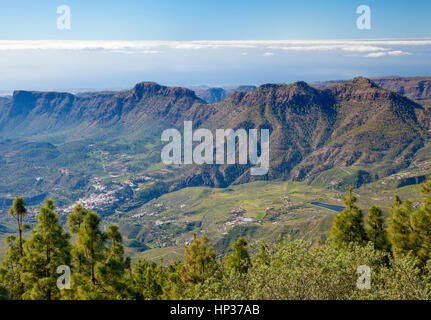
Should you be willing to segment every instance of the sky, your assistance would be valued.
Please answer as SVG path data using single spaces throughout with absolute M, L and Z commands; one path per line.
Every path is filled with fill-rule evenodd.
M 169 0 L 147 1 L 139 0 L 103 1 L 64 0 L 60 1 L 0 0 L 0 93 L 18 89 L 38 90 L 88 88 L 101 89 L 130 87 L 141 81 L 155 81 L 161 84 L 187 86 L 204 84 L 213 86 L 291 82 L 300 80 L 313 81 L 336 79 L 348 79 L 359 75 L 368 76 L 400 75 L 404 76 L 431 75 L 431 1 L 427 0 L 325 0 L 259 0 L 214 1 L 200 0 Z M 357 21 L 365 12 L 356 10 L 365 4 L 370 9 L 369 28 L 358 28 Z M 70 10 L 70 19 L 65 19 L 65 14 L 64 5 Z

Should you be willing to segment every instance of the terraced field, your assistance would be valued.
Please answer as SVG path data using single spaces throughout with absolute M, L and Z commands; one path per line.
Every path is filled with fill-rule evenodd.
M 161 196 L 130 212 L 118 212 L 104 218 L 104 225 L 114 223 L 119 224 L 123 235 L 127 254 L 135 260 L 143 258 L 158 262 L 169 263 L 182 257 L 185 245 L 189 243 L 194 233 L 208 236 L 219 253 L 226 252 L 234 240 L 244 235 L 255 248 L 261 241 L 274 242 L 284 237 L 299 238 L 314 241 L 327 237 L 335 212 L 324 208 L 314 206 L 310 203 L 315 201 L 335 205 L 343 205 L 342 198 L 344 194 L 331 186 L 325 187 L 297 182 L 275 181 L 268 182 L 260 181 L 222 189 L 203 187 L 187 188 Z M 387 215 L 394 194 L 399 194 L 403 199 L 420 200 L 419 185 L 411 185 L 395 189 L 393 181 L 399 181 L 394 179 L 376 181 L 353 191 L 358 198 L 359 206 L 366 212 L 367 208 L 373 205 L 381 206 Z M 0 219 L 0 223 L 6 224 L 9 231 L 14 231 L 13 222 L 4 215 Z M 0 236 L 0 256 L 3 256 L 5 248 L 4 241 L 8 233 L 2 232 Z M 389 180 L 387 184 L 381 183 Z
M 170 261 L 182 256 L 184 247 L 191 239 L 194 232 L 207 235 L 214 244 L 219 253 L 225 252 L 236 238 L 243 235 L 256 247 L 260 241 L 273 242 L 282 237 L 300 238 L 315 241 L 322 237 L 327 237 L 333 217 L 336 213 L 330 210 L 311 205 L 310 202 L 318 201 L 334 205 L 343 205 L 342 198 L 344 194 L 330 187 L 326 188 L 297 182 L 271 181 L 273 182 L 255 182 L 222 189 L 199 187 L 188 188 L 164 195 L 131 212 L 118 215 L 108 218 L 109 222 L 121 222 L 122 232 L 129 243 L 142 242 L 149 246 L 146 250 L 129 247 L 127 252 L 134 257 L 144 257 L 149 259 Z M 387 214 L 395 193 L 406 199 L 420 199 L 419 187 L 415 185 L 396 189 L 390 188 L 376 193 L 379 181 L 375 188 L 371 183 L 365 187 L 353 190 L 365 215 L 369 206 L 375 205 L 381 206 Z

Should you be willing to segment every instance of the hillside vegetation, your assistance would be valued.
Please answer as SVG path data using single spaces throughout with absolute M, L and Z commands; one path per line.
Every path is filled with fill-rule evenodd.
M 386 224 L 381 210 L 377 207 L 371 207 L 365 220 L 351 189 L 348 195 L 344 197 L 345 209 L 336 215 L 328 239 L 313 245 L 309 242 L 285 238 L 274 244 L 261 243 L 258 247 L 249 247 L 248 242 L 244 237 L 238 238 L 224 255 L 218 257 L 208 238 L 194 235 L 191 243 L 185 246 L 183 261 L 178 260 L 165 266 L 143 259 L 133 264 L 125 255 L 122 236 L 117 225 L 111 225 L 105 229 L 101 229 L 101 219 L 96 213 L 77 206 L 67 220 L 67 231 L 60 225 L 53 201 L 49 199 L 41 209 L 37 219 L 38 223 L 29 237 L 23 237 L 23 231 L 29 228 L 25 223 L 26 209 L 24 199 L 17 196 L 9 213 L 17 222 L 18 234 L 7 238 L 7 254 L 0 268 L 0 297 L 4 299 L 29 299 L 46 300 L 69 299 L 145 299 L 149 300 L 170 299 L 279 299 L 311 300 L 316 299 L 336 300 L 359 299 L 410 299 L 423 300 L 431 298 L 431 280 L 429 267 L 431 259 L 431 179 L 421 186 L 423 201 L 418 209 L 413 208 L 412 202 L 395 196 Z M 64 286 L 58 287 L 57 267 L 67 265 L 71 270 L 71 278 L 63 281 Z M 74 235 L 72 242 L 70 233 Z
M 83 203 L 86 209 L 96 210 L 102 218 L 102 225 L 118 224 L 125 237 L 126 254 L 134 259 L 145 257 L 157 260 L 161 256 L 168 260 L 181 256 L 179 248 L 191 241 L 194 232 L 209 235 L 218 253 L 222 255 L 239 236 L 249 236 L 256 240 L 275 241 L 280 235 L 314 242 L 327 238 L 334 212 L 309 204 L 316 201 L 328 204 L 342 204 L 342 194 L 351 186 L 361 205 L 379 205 L 387 216 L 394 192 L 410 197 L 417 204 L 416 188 L 431 172 L 430 114 L 424 100 L 427 94 L 425 79 L 391 79 L 401 86 L 394 92 L 378 81 L 360 77 L 316 88 L 304 82 L 288 84 L 267 84 L 257 87 L 241 87 L 218 102 L 207 103 L 190 89 L 163 86 L 150 82 L 140 83 L 130 90 L 72 95 L 68 93 L 16 91 L 11 98 L 0 99 L 0 162 L 0 239 L 17 230 L 7 213 L 17 193 L 25 197 L 28 209 L 28 223 L 35 227 L 40 206 L 48 198 L 54 199 L 63 225 L 77 202 Z M 161 132 L 167 128 L 178 128 L 181 132 L 185 120 L 193 121 L 194 128 L 270 129 L 270 163 L 268 175 L 250 176 L 250 165 L 166 165 L 161 162 Z M 415 82 L 420 88 L 413 90 Z

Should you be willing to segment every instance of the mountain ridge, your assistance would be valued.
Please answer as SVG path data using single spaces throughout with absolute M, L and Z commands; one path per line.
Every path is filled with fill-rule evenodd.
M 135 85 L 132 89 L 115 93 L 93 93 L 83 96 L 68 93 L 16 91 L 11 99 L 0 104 L 0 136 L 25 138 L 42 133 L 55 133 L 68 128 L 72 133 L 93 129 L 118 128 L 119 134 L 141 129 L 156 134 L 169 127 L 182 128 L 184 120 L 193 121 L 195 128 L 270 129 L 270 169 L 268 175 L 261 177 L 250 176 L 248 165 L 218 165 L 194 167 L 174 183 L 175 188 L 199 185 L 221 187 L 263 179 L 275 179 L 310 180 L 318 174 L 335 166 L 375 165 L 380 173 L 391 172 L 391 166 L 408 165 L 416 152 L 423 147 L 429 137 L 428 128 L 423 124 L 430 123 L 430 116 L 424 113 L 424 107 L 402 95 L 380 87 L 370 79 L 358 77 L 351 80 L 319 89 L 301 81 L 290 84 L 264 84 L 252 90 L 235 91 L 223 100 L 215 103 L 207 103 L 198 97 L 194 91 L 186 88 L 163 86 L 153 82 L 142 82 Z
M 20 90 L 15 91 L 11 99 L 0 104 L 0 136 L 6 137 L 23 137 L 38 133 L 38 131 L 53 132 L 69 127 L 91 127 L 98 126 L 107 127 L 120 124 L 125 125 L 131 125 L 149 116 L 166 118 L 173 115 L 179 116 L 195 103 L 206 103 L 196 96 L 194 92 L 186 88 L 161 86 L 152 82 L 141 82 L 130 90 L 116 93 L 93 93 L 83 96 L 75 95 L 70 93 L 27 91 Z M 157 107 L 164 108 L 158 110 Z
M 394 92 L 398 93 L 407 97 L 423 105 L 431 106 L 431 77 L 424 76 L 410 77 L 390 76 L 385 77 L 374 77 L 368 78 L 372 81 L 377 85 L 384 88 Z M 325 89 L 331 86 L 344 83 L 350 80 L 333 80 L 331 81 L 313 82 L 309 85 L 322 89 Z
M 379 87 L 369 79 L 358 77 L 344 84 L 337 85 L 323 90 L 316 89 L 303 82 L 299 82 L 287 85 L 265 84 L 247 93 L 236 93 L 214 106 L 219 110 L 205 125 L 211 128 L 216 124 L 224 123 L 223 127 L 234 128 L 265 128 L 271 131 L 270 139 L 271 143 L 270 170 L 266 179 L 289 178 L 295 180 L 309 180 L 315 175 L 336 165 L 347 166 L 391 161 L 408 165 L 416 151 L 421 148 L 429 137 L 427 130 L 419 122 L 416 114 L 422 110 L 421 106 L 405 97 Z M 210 186 L 223 187 L 233 183 L 243 183 L 263 178 L 250 176 L 247 166 L 213 166 L 193 169 L 183 182 L 182 186 L 190 186 L 191 181 L 199 181 Z

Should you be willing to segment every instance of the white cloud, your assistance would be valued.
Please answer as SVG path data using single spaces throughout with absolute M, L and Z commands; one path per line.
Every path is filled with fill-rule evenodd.
M 376 58 L 384 56 L 388 55 L 387 54 L 386 52 L 371 52 L 373 53 L 369 53 L 365 55 L 365 57 L 372 58 Z
M 265 57 L 273 56 L 274 54 L 271 52 L 266 52 L 262 55 Z
M 256 48 L 276 50 L 295 51 L 322 51 L 339 50 L 349 52 L 357 52 L 361 53 L 370 52 L 380 52 L 387 51 L 394 52 L 390 55 L 403 55 L 402 51 L 395 46 L 420 46 L 431 45 L 431 39 L 415 40 L 399 40 L 382 39 L 378 40 L 243 40 L 221 41 L 134 41 L 70 40 L 0 40 L 0 51 L 11 50 L 95 50 L 139 52 L 143 53 L 152 54 L 159 53 L 164 48 L 171 49 L 192 50 L 226 48 L 234 48 L 251 49 Z
M 392 51 L 388 52 L 388 55 L 393 56 L 411 55 L 410 53 L 401 51 L 399 50 L 395 51 Z
M 381 51 L 377 52 L 372 52 L 365 55 L 364 57 L 371 58 L 376 58 L 385 56 L 389 55 L 390 56 L 398 56 L 407 55 L 411 55 L 410 53 L 398 50 L 396 51 L 389 51 L 385 52 Z
M 380 51 L 389 50 L 382 47 L 371 46 L 365 45 L 356 45 L 340 44 L 338 45 L 319 45 L 297 46 L 268 46 L 267 49 L 279 49 L 287 51 L 323 51 L 340 50 L 350 52 L 365 52 Z
M 317 45 L 318 46 L 312 45 L 308 46 L 269 46 L 265 48 L 270 49 L 278 49 L 288 51 L 328 51 L 336 48 L 335 46 Z
M 373 46 L 361 45 L 352 45 L 350 46 L 345 46 L 341 49 L 344 51 L 353 52 L 368 52 L 383 51 L 387 50 L 386 48 Z

